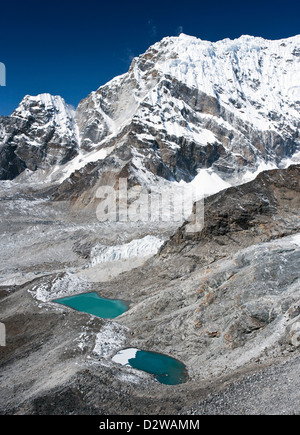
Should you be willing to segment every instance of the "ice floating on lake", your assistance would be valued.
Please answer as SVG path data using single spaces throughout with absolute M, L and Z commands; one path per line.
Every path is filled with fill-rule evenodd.
M 168 385 L 174 385 L 186 382 L 188 377 L 188 374 L 185 365 L 179 361 L 169 356 L 160 353 L 141 350 L 134 348 L 130 348 L 119 351 L 112 359 L 112 360 L 117 363 L 141 370 L 154 375 L 159 382 Z

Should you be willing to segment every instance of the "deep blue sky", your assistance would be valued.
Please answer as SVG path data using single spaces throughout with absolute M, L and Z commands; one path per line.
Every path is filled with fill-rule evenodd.
M 207 40 L 214 41 L 228 37 L 233 38 L 246 34 L 272 39 L 285 38 L 300 33 L 299 23 L 300 9 L 300 0 L 260 0 L 239 1 L 227 0 L 222 1 L 204 0 L 168 0 L 132 1 L 60 0 L 46 1 L 27 0 L 17 1 L 11 0 L 0 3 L 0 61 L 6 65 L 6 87 L 0 87 L 0 115 L 9 115 L 17 106 L 25 94 L 34 95 L 45 92 L 62 95 L 68 103 L 77 106 L 80 100 L 115 76 L 127 71 L 133 56 L 137 56 L 142 53 L 152 44 L 167 36 L 173 36 L 182 32 Z

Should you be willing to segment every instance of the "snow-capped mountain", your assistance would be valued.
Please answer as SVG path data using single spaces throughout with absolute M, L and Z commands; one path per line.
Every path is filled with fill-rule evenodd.
M 0 160 L 0 171 L 1 179 L 13 178 L 26 168 L 32 171 L 39 169 L 45 169 L 57 164 L 62 164 L 73 158 L 78 152 L 78 131 L 75 119 L 75 110 L 66 104 L 62 97 L 48 94 L 42 94 L 35 97 L 27 95 L 10 117 L 0 119 L 0 151 L 1 155 Z
M 0 351 L 1 379 L 0 414 L 79 414 L 144 412 L 207 414 L 207 410 L 238 413 L 295 413 L 299 390 L 300 312 L 299 272 L 300 250 L 300 164 L 290 164 L 300 160 L 299 125 L 299 80 L 300 36 L 278 41 L 244 36 L 234 41 L 226 40 L 212 43 L 184 35 L 163 39 L 133 61 L 127 73 L 114 79 L 91 94 L 74 110 L 62 98 L 44 94 L 34 97 L 26 96 L 10 117 L 0 117 L 0 174 L 1 272 L 0 280 L 1 320 L 5 325 L 8 345 Z M 135 355 L 137 349 L 144 349 L 174 358 L 185 365 L 188 378 L 181 386 L 162 388 L 152 375 L 119 364 L 128 363 L 128 348 Z M 102 319 L 56 303 L 58 298 L 80 295 L 94 291 L 102 298 L 126 302 L 127 311 L 115 318 Z M 265 400 L 257 406 L 257 390 Z M 279 379 L 273 392 L 274 377 Z M 242 396 L 247 406 L 240 406 Z
M 81 141 L 85 146 L 99 144 L 111 137 L 126 132 L 128 142 L 137 142 L 139 151 L 145 148 L 164 166 L 163 175 L 173 176 L 177 179 L 188 178 L 198 167 L 208 167 L 214 164 L 227 172 L 237 165 L 255 164 L 259 160 L 279 162 L 283 157 L 292 155 L 298 145 L 299 111 L 299 70 L 300 36 L 279 41 L 266 41 L 262 39 L 244 36 L 234 41 L 227 40 L 211 43 L 181 34 L 179 38 L 166 38 L 153 46 L 144 54 L 134 60 L 128 73 L 115 79 L 92 94 L 78 106 L 77 112 L 80 122 Z
M 115 180 L 117 175 L 125 176 L 135 184 L 153 183 L 161 179 L 190 182 L 200 170 L 216 174 L 224 183 L 266 167 L 282 166 L 300 151 L 299 135 L 300 85 L 299 81 L 300 35 L 286 39 L 271 41 L 249 36 L 243 36 L 235 40 L 227 39 L 213 43 L 182 34 L 178 37 L 168 37 L 150 47 L 145 53 L 134 59 L 127 73 L 115 78 L 80 102 L 75 114 L 68 107 L 61 98 L 45 95 L 25 98 L 17 110 L 8 118 L 2 119 L 0 126 L 1 147 L 6 159 L 16 161 L 11 171 L 1 162 L 3 178 L 12 178 L 27 167 L 31 170 L 49 168 L 46 179 L 62 183 L 57 192 L 57 197 L 77 197 L 88 188 L 92 190 L 102 183 Z

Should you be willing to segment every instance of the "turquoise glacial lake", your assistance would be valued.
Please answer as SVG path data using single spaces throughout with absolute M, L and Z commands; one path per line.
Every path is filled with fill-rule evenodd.
M 68 306 L 78 311 L 84 312 L 98 317 L 110 319 L 115 318 L 127 311 L 129 307 L 129 303 L 121 300 L 117 300 L 103 298 L 99 296 L 95 291 L 90 293 L 84 293 L 72 296 L 66 297 L 61 298 L 53 300 L 53 302 Z
M 153 374 L 160 383 L 168 385 L 174 385 L 186 382 L 188 378 L 188 373 L 185 365 L 181 362 L 167 355 L 155 352 L 151 352 L 132 348 L 126 349 L 119 352 L 113 357 L 113 361 L 124 365 L 128 365 L 133 368 L 144 371 L 148 373 Z

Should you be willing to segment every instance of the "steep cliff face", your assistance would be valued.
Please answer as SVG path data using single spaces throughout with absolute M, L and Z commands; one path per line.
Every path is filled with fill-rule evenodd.
M 116 179 L 122 173 L 137 184 L 158 184 L 162 179 L 190 182 L 201 170 L 209 169 L 231 184 L 246 181 L 246 175 L 261 168 L 284 167 L 299 151 L 299 89 L 296 78 L 299 70 L 299 58 L 296 54 L 300 37 L 277 41 L 271 41 L 245 36 L 233 41 L 227 40 L 212 43 L 183 35 L 177 38 L 166 38 L 152 47 L 133 61 L 128 73 L 114 79 L 94 92 L 79 104 L 76 113 L 82 151 L 92 153 L 99 149 L 109 149 L 109 158 L 96 161 L 89 167 L 82 166 L 71 178 L 64 181 L 54 196 L 58 199 L 71 198 L 86 202 L 94 196 L 96 189 L 110 179 L 113 185 L 112 168 Z
M 39 169 L 46 169 L 56 165 L 61 165 L 72 159 L 78 153 L 78 147 L 77 126 L 74 118 L 75 112 L 71 107 L 67 105 L 61 97 L 47 94 L 42 94 L 35 97 L 29 96 L 25 96 L 20 104 L 10 117 L 2 118 L 0 122 L 0 179 L 13 179 L 27 168 L 32 171 Z
M 293 155 L 299 144 L 299 89 L 296 77 L 299 70 L 299 58 L 295 55 L 300 37 L 277 41 L 271 41 L 245 36 L 233 41 L 225 40 L 213 43 L 182 35 L 177 38 L 166 38 L 153 46 L 144 54 L 134 60 L 128 73 L 113 80 L 93 93 L 78 106 L 77 115 L 80 125 L 82 143 L 88 147 L 103 143 L 107 139 L 122 133 L 122 140 L 139 152 L 143 165 L 149 170 L 166 178 L 191 180 L 198 168 L 212 167 L 224 176 L 231 175 L 245 166 L 256 167 L 261 161 L 279 164 L 282 159 Z

